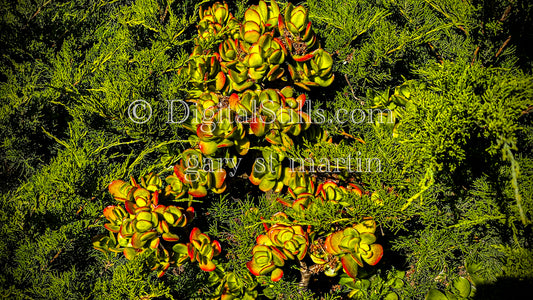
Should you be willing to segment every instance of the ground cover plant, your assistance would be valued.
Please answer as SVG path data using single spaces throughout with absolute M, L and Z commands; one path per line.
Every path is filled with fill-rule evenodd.
M 394 0 L 380 1 L 229 1 L 114 0 L 108 1 L 23 1 L 2 3 L 0 85 L 1 97 L 1 194 L 0 285 L 4 298 L 115 299 L 497 299 L 522 295 L 533 282 L 533 262 L 531 226 L 533 202 L 533 85 L 531 49 L 532 5 L 525 1 Z

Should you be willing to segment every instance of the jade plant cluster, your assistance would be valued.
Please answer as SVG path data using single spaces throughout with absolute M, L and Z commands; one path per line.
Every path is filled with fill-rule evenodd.
M 280 212 L 273 216 L 272 220 L 278 222 L 269 228 L 265 224 L 266 234 L 257 236 L 257 244 L 253 249 L 253 259 L 246 264 L 251 273 L 257 276 L 271 273 L 271 280 L 278 281 L 283 275 L 283 271 L 280 267 L 284 266 L 286 260 L 292 260 L 296 259 L 301 260 L 306 256 L 309 242 L 308 233 L 304 231 L 302 227 L 298 225 L 292 225 L 286 214 Z
M 168 185 L 166 189 L 162 190 L 162 180 L 156 175 L 151 173 L 141 178 L 140 185 L 132 177 L 131 184 L 120 180 L 113 181 L 109 186 L 109 190 L 115 200 L 123 204 L 107 206 L 104 210 L 104 216 L 108 222 L 104 226 L 109 231 L 109 235 L 100 235 L 94 238 L 93 246 L 104 253 L 113 252 L 117 253 L 122 252 L 127 259 L 134 259 L 138 254 L 148 251 L 151 257 L 152 270 L 157 270 L 160 278 L 171 265 L 180 266 L 188 259 L 198 262 L 201 269 L 207 271 L 212 271 L 216 267 L 212 260 L 222 250 L 218 241 L 213 241 L 206 235 L 201 233 L 198 228 L 192 228 L 189 237 L 190 242 L 186 244 L 176 243 L 181 238 L 178 229 L 186 227 L 194 217 L 194 211 L 193 207 L 184 208 L 173 205 L 164 205 L 163 203 L 175 200 L 181 191 L 172 190 L 172 186 Z
M 378 263 L 383 254 L 383 249 L 381 245 L 375 244 L 376 240 L 374 233 L 376 229 L 376 225 L 373 219 L 369 218 L 352 227 L 348 227 L 343 230 L 335 232 L 327 236 L 324 245 L 325 251 L 330 259 L 330 255 L 340 259 L 344 272 L 349 276 L 355 280 L 358 272 L 358 266 L 363 268 L 363 261 L 370 265 L 374 265 Z M 325 259 L 320 255 L 312 257 L 316 263 L 326 263 L 327 259 Z M 330 267 L 330 272 L 335 275 L 340 266 L 333 268 Z
M 265 227 L 265 233 L 258 236 L 252 251 L 252 258 L 246 265 L 251 275 L 225 271 L 213 260 L 222 250 L 220 244 L 195 228 L 189 229 L 194 213 L 193 207 L 183 208 L 170 204 L 174 202 L 191 203 L 191 199 L 205 197 L 209 192 L 222 193 L 227 189 L 226 168 L 238 167 L 237 158 L 248 155 L 255 159 L 248 176 L 250 182 L 262 191 L 278 193 L 277 200 L 296 213 L 314 209 L 314 204 L 327 202 L 341 209 L 350 205 L 344 198 L 363 194 L 362 188 L 354 183 L 341 184 L 332 180 L 321 181 L 311 176 L 302 168 L 289 168 L 286 151 L 301 143 L 304 132 L 306 140 L 332 142 L 328 133 L 313 125 L 309 114 L 304 111 L 307 96 L 297 90 L 309 91 L 314 87 L 326 87 L 333 82 L 333 58 L 321 47 L 304 7 L 287 4 L 283 12 L 274 0 L 269 4 L 261 0 L 258 5 L 251 6 L 244 14 L 244 19 L 238 20 L 230 13 L 227 4 L 218 2 L 209 8 L 200 10 L 200 18 L 195 46 L 187 64 L 180 72 L 189 79 L 190 87 L 187 99 L 191 104 L 192 111 L 184 127 L 194 133 L 188 138 L 192 148 L 183 151 L 173 173 L 165 179 L 166 187 L 158 176 L 151 174 L 142 177 L 139 183 L 132 179 L 130 184 L 118 179 L 110 184 L 109 191 L 120 204 L 106 207 L 103 214 L 109 222 L 105 226 L 110 232 L 95 238 L 93 247 L 104 252 L 123 252 L 127 259 L 133 259 L 137 254 L 149 251 L 153 258 L 153 267 L 161 277 L 170 266 L 179 266 L 188 261 L 197 261 L 202 270 L 210 272 L 209 283 L 223 299 L 252 299 L 256 297 L 257 276 L 268 275 L 273 282 L 282 279 L 284 265 L 289 261 L 313 261 L 316 268 L 329 276 L 336 276 L 341 269 L 351 278 L 344 285 L 352 285 L 363 262 L 375 266 L 383 255 L 383 248 L 376 243 L 375 224 L 372 218 L 362 218 L 362 221 L 335 232 L 314 232 L 312 226 L 299 225 L 283 212 L 276 213 Z M 177 242 L 187 234 L 189 241 L 185 244 Z
M 250 272 L 256 276 L 270 274 L 272 281 L 279 281 L 283 275 L 282 268 L 287 260 L 294 260 L 303 261 L 307 253 L 319 269 L 323 271 L 325 275 L 335 277 L 341 268 L 351 278 L 356 280 L 358 272 L 358 267 L 363 267 L 363 261 L 370 265 L 374 265 L 379 262 L 383 254 L 383 249 L 381 245 L 375 244 L 376 238 L 374 234 L 376 227 L 373 218 L 367 218 L 361 222 L 354 225 L 327 235 L 325 242 L 314 238 L 316 236 L 310 225 L 305 231 L 301 225 L 295 225 L 286 214 L 281 212 L 274 215 L 271 220 L 275 222 L 270 228 L 265 224 L 266 233 L 257 237 L 257 244 L 253 249 L 253 258 L 247 265 Z
M 333 61 L 330 54 L 320 48 L 317 38 L 308 19 L 307 10 L 302 6 L 295 7 L 289 3 L 283 14 L 274 0 L 268 6 L 265 1 L 260 1 L 258 5 L 251 6 L 246 12 L 242 21 L 235 19 L 229 11 L 227 4 L 216 3 L 210 9 L 200 10 L 199 34 L 196 47 L 193 52 L 190 63 L 186 69 L 194 89 L 193 94 L 197 95 L 207 92 L 220 92 L 228 94 L 234 91 L 241 92 L 250 88 L 255 91 L 262 83 L 273 82 L 281 79 L 285 81 L 290 80 L 296 85 L 307 90 L 313 86 L 329 86 L 334 78 L 332 71 Z M 214 47 L 206 48 L 204 44 L 215 44 Z
M 193 103 L 193 115 L 186 127 L 197 134 L 190 140 L 206 155 L 216 155 L 218 150 L 233 147 L 238 155 L 245 155 L 250 147 L 254 145 L 250 142 L 262 138 L 272 145 L 277 145 L 282 148 L 293 147 L 293 138 L 309 127 L 311 120 L 310 116 L 302 111 L 306 98 L 305 94 L 297 94 L 292 85 L 309 90 L 309 87 L 330 85 L 334 78 L 332 71 L 333 61 L 331 55 L 321 48 L 309 22 L 307 12 L 302 6 L 294 7 L 288 4 L 283 15 L 275 1 L 269 5 L 260 0 L 259 5 L 250 7 L 246 12 L 242 21 L 236 20 L 229 12 L 227 4 L 216 3 L 209 9 L 200 11 L 200 20 L 196 45 L 190 58 L 187 67 L 182 70 L 190 80 L 192 88 L 189 92 L 189 102 Z M 264 88 L 268 86 L 283 88 Z

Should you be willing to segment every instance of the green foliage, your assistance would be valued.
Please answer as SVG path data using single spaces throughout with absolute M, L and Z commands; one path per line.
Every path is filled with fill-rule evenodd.
M 148 261 L 149 252 L 144 252 L 134 259 L 125 263 L 118 261 L 112 262 L 108 262 L 111 266 L 106 265 L 105 269 L 110 268 L 112 274 L 107 276 L 101 277 L 96 280 L 93 292 L 96 297 L 100 299 L 118 298 L 137 299 L 163 297 L 172 298 L 171 290 L 169 286 L 163 282 L 159 281 L 154 277 L 150 278 L 146 278 L 146 273 L 150 271 L 150 266 L 144 262 Z

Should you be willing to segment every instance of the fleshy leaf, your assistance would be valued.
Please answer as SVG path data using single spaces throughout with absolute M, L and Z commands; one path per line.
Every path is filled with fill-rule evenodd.
M 283 274 L 283 270 L 279 268 L 275 268 L 271 274 L 271 280 L 275 282 L 279 281 L 282 278 Z
M 370 265 L 376 265 L 381 259 L 383 255 L 383 248 L 381 245 L 377 244 L 374 244 L 370 245 L 372 256 L 369 258 L 368 259 L 363 257 L 364 260 Z
M 341 260 L 343 268 L 347 275 L 353 278 L 356 278 L 358 271 L 358 264 L 354 258 L 351 254 L 347 254 L 343 256 L 342 256 Z
M 126 258 L 126 259 L 131 260 L 136 256 L 136 250 L 134 248 L 130 247 L 126 247 L 123 252 L 123 253 Z
M 344 235 L 343 231 L 339 231 L 329 235 L 326 239 L 325 244 L 325 250 L 329 253 L 335 255 L 337 255 L 342 253 L 345 252 L 338 247 L 341 243 L 342 239 Z
M 376 236 L 374 234 L 366 232 L 360 233 L 361 243 L 370 244 L 374 244 L 372 243 L 376 242 Z
M 244 33 L 244 40 L 249 43 L 254 43 L 259 39 L 260 35 L 260 34 L 258 31 L 252 30 Z
M 163 232 L 162 237 L 165 241 L 172 242 L 177 242 L 179 240 L 179 236 L 175 234 L 171 233 L 164 233 Z
M 216 266 L 211 260 L 206 260 L 205 262 L 201 262 L 199 263 L 199 267 L 204 271 L 210 272 L 215 270 Z

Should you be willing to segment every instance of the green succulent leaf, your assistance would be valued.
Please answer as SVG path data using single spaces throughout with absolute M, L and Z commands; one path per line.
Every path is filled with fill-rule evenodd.
M 448 297 L 440 291 L 435 289 L 431 289 L 428 293 L 425 298 L 425 300 L 448 300 Z

